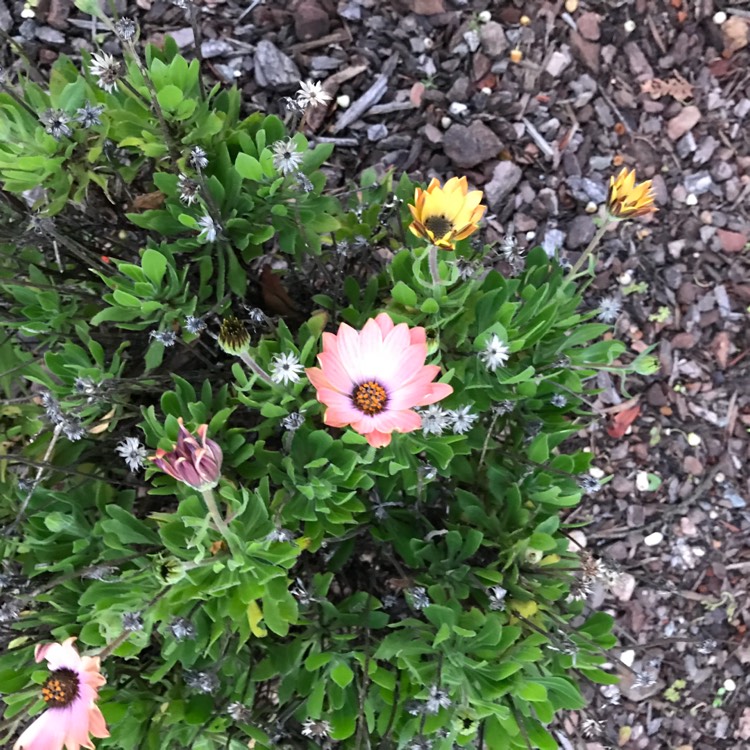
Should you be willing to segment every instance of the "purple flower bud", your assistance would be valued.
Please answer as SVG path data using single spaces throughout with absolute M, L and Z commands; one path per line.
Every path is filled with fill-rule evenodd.
M 223 457 L 222 450 L 216 442 L 206 438 L 207 424 L 200 425 L 196 432 L 197 438 L 184 427 L 182 418 L 178 418 L 179 432 L 177 443 L 170 452 L 159 449 L 151 459 L 157 467 L 177 480 L 201 491 L 215 487 L 219 482 Z

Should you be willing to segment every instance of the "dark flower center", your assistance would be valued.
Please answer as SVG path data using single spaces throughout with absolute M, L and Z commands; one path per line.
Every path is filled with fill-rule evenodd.
M 62 668 L 52 672 L 42 686 L 42 697 L 49 707 L 56 708 L 61 708 L 69 705 L 79 696 L 79 679 L 78 674 L 74 671 L 66 668 Z
M 453 230 L 453 223 L 443 215 L 429 216 L 424 222 L 424 226 L 437 238 L 441 238 Z
M 368 381 L 358 386 L 352 393 L 352 399 L 355 406 L 364 413 L 370 416 L 377 414 L 383 411 L 387 402 L 388 398 L 386 391 L 381 385 L 374 381 Z
M 221 327 L 219 335 L 219 345 L 226 351 L 233 353 L 238 353 L 248 347 L 250 343 L 250 337 L 243 323 L 237 317 L 229 317 L 223 321 Z

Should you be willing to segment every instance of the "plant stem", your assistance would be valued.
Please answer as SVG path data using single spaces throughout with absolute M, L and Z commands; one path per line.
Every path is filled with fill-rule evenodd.
M 598 245 L 605 233 L 611 220 L 609 214 L 605 214 L 600 225 L 591 241 L 568 273 L 562 283 L 566 283 L 574 278 L 585 262 L 593 251 Z
M 205 95 L 203 80 L 201 75 L 204 68 L 204 60 L 202 54 L 202 35 L 199 23 L 197 3 L 192 0 L 188 0 L 189 13 L 194 39 L 195 52 L 200 66 L 200 72 L 198 77 L 199 91 L 201 100 L 205 100 L 206 94 Z
M 174 141 L 172 134 L 168 126 L 158 99 L 156 90 L 144 63 L 141 60 L 138 52 L 134 44 L 131 41 L 127 46 L 134 59 L 148 89 L 151 97 L 151 104 L 158 119 L 168 147 L 172 159 L 175 163 L 179 156 L 179 152 Z
M 433 285 L 438 286 L 441 284 L 438 262 L 438 250 L 437 246 L 433 244 L 430 247 L 428 254 L 428 263 Z
M 245 352 L 239 355 L 240 359 L 257 375 L 266 383 L 272 387 L 276 385 L 268 374 L 252 357 L 249 353 Z
M 202 495 L 212 519 L 222 537 L 228 541 L 229 530 L 220 512 L 213 493 L 213 490 L 210 488 L 202 491 Z
M 45 468 L 62 430 L 62 424 L 57 424 L 54 429 L 52 437 L 43 457 L 42 464 L 38 469 L 35 477 L 29 490 L 28 490 L 15 519 L 6 530 L 8 534 L 12 533 L 21 521 L 32 496 L 42 477 Z

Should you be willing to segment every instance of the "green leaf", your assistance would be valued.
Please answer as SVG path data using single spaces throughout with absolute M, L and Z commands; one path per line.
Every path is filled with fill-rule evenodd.
M 140 308 L 142 302 L 138 298 L 131 294 L 120 289 L 116 289 L 113 293 L 114 300 L 119 304 L 126 307 Z
M 344 662 L 340 662 L 330 670 L 330 676 L 336 684 L 343 688 L 350 684 L 354 677 L 354 673 L 348 665 Z
M 524 682 L 518 689 L 518 695 L 525 700 L 532 702 L 539 702 L 547 700 L 547 689 L 541 684 L 530 682 Z
M 392 291 L 393 300 L 406 307 L 416 307 L 418 300 L 416 292 L 405 284 L 403 281 L 398 281 Z
M 538 464 L 545 463 L 549 458 L 549 453 L 548 436 L 545 432 L 536 436 L 532 441 L 528 449 L 528 456 L 531 461 Z
M 168 264 L 167 258 L 157 250 L 149 248 L 144 251 L 142 256 L 141 263 L 144 272 L 154 286 L 158 288 L 161 284 L 163 278 Z
M 184 95 L 180 88 L 172 84 L 168 84 L 157 92 L 157 99 L 161 107 L 165 110 L 171 112 L 177 109 L 183 100 Z
M 264 173 L 261 164 L 256 158 L 244 153 L 238 153 L 235 163 L 235 169 L 243 178 L 254 181 L 259 182 L 264 179 Z

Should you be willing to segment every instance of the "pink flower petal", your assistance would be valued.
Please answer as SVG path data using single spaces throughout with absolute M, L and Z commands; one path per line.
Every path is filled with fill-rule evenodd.
M 394 325 L 392 318 L 386 313 L 380 313 L 374 319 L 377 324 L 380 328 L 382 336 L 384 340 L 393 329 Z
M 356 384 L 337 356 L 331 352 L 323 352 L 318 355 L 318 360 L 330 386 L 343 393 L 351 394 Z
M 426 332 L 425 328 L 421 327 L 416 327 L 410 329 L 411 344 L 426 344 Z
M 21 735 L 13 746 L 13 750 L 62 750 L 67 726 L 53 710 L 47 710 L 34 721 Z
M 339 328 L 337 337 L 338 355 L 342 365 L 346 370 L 353 381 L 359 383 L 363 382 L 365 378 L 362 371 L 362 354 L 360 348 L 360 341 L 358 332 L 343 322 Z
M 355 407 L 343 408 L 334 406 L 327 408 L 324 416 L 324 423 L 333 427 L 344 427 L 351 424 L 356 421 L 361 417 L 361 413 Z
M 388 433 L 382 433 L 376 430 L 369 432 L 366 436 L 367 442 L 373 447 L 377 448 L 384 447 L 390 444 L 391 440 L 391 435 Z

